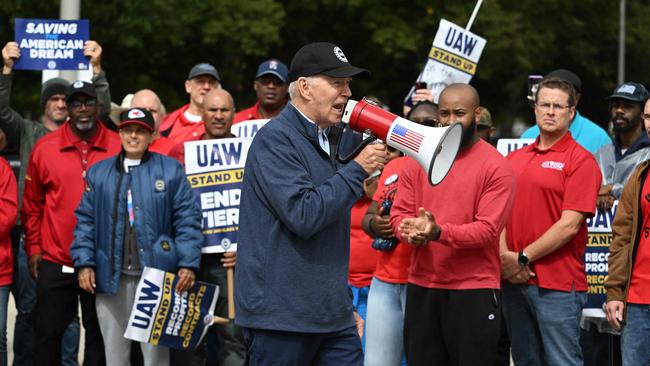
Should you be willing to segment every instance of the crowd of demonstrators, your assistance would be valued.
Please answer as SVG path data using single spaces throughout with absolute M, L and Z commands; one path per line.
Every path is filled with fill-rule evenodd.
M 194 195 L 181 165 L 173 159 L 146 150 L 153 140 L 155 124 L 153 115 L 145 109 L 133 108 L 123 113 L 119 128 L 121 150 L 119 154 L 94 165 L 87 172 L 85 193 L 75 213 L 78 220 L 71 249 L 71 255 L 78 272 L 79 287 L 88 293 L 96 295 L 97 317 L 105 345 L 106 365 L 127 365 L 130 359 L 131 341 L 123 336 L 135 297 L 142 269 L 147 266 L 177 273 L 179 280 L 174 291 L 181 293 L 194 285 L 195 275 L 199 268 L 200 250 L 203 240 L 200 225 L 200 212 L 195 202 Z M 144 365 L 169 364 L 169 352 L 167 348 L 141 343 Z M 164 245 L 176 247 L 174 251 L 164 250 Z M 112 206 L 112 210 L 105 209 Z
M 288 67 L 282 62 L 275 59 L 271 59 L 261 63 L 258 67 L 253 87 L 257 97 L 256 103 L 252 106 L 236 113 L 234 119 L 233 123 L 237 123 L 248 120 L 264 119 L 268 119 L 278 116 L 288 101 Z
M 521 135 L 536 142 L 504 158 L 489 144 L 496 131 L 488 109 L 480 106 L 478 91 L 466 84 L 451 84 L 436 98 L 427 88 L 414 91 L 406 118 L 431 127 L 462 123 L 463 137 L 458 155 L 445 180 L 433 188 L 417 162 L 382 144 L 369 145 L 347 165 L 334 158 L 361 136 L 339 125 L 352 78 L 369 73 L 350 64 L 342 50 L 330 42 L 305 45 L 295 55 L 289 68 L 276 58 L 260 63 L 253 84 L 257 103 L 237 113 L 232 96 L 222 88 L 216 67 L 203 62 L 192 67 L 184 84 L 190 102 L 167 115 L 160 99 L 150 88 L 135 92 L 118 120 L 106 126 L 101 116 L 109 115 L 111 92 L 101 65 L 102 46 L 89 40 L 83 49 L 93 68 L 92 83 L 52 79 L 41 86 L 42 122 L 26 120 L 10 107 L 14 60 L 21 55 L 14 41 L 4 45 L 0 90 L 0 151 L 4 132 L 9 142 L 19 142 L 21 164 L 17 187 L 5 161 L 0 162 L 0 330 L 6 327 L 7 289 L 13 288 L 19 313 L 14 341 L 15 364 L 57 364 L 76 357 L 78 326 L 74 321 L 80 300 L 86 332 L 85 364 L 127 364 L 133 359 L 131 345 L 123 336 L 141 270 L 147 265 L 178 273 L 182 292 L 197 280 L 217 284 L 221 289 L 214 315 L 227 317 L 226 269 L 235 267 L 237 324 L 213 325 L 201 345 L 192 351 L 171 353 L 172 364 L 263 365 L 286 362 L 298 364 L 415 365 L 508 365 L 508 343 L 499 343 L 510 334 L 514 364 L 592 364 L 581 341 L 580 320 L 587 289 L 583 258 L 587 241 L 586 220 L 598 209 L 609 209 L 619 197 L 609 263 L 607 319 L 613 328 L 621 330 L 624 363 L 636 365 L 649 358 L 643 339 L 647 336 L 650 266 L 646 183 L 650 119 L 649 93 L 641 83 L 624 82 L 609 98 L 614 137 L 577 112 L 582 82 L 573 72 L 561 69 L 548 73 L 537 89 L 534 106 L 536 125 Z M 236 137 L 230 131 L 234 123 L 253 119 L 272 119 L 257 134 L 248 153 L 242 190 L 238 254 L 201 253 L 200 213 L 184 172 L 185 142 Z M 166 348 L 140 344 L 145 364 L 168 364 L 171 356 Z M 178 246 L 182 256 L 158 263 L 152 254 L 163 240 Z M 26 237 L 10 251 L 7 239 L 19 210 Z M 0 334 L 0 366 L 6 355 L 6 337 Z M 114 261 L 102 261 L 115 245 Z M 153 177 L 165 181 L 161 189 Z
M 210 64 L 206 63 L 199 63 L 192 68 L 189 73 L 184 85 L 187 93 L 190 97 L 189 103 L 170 113 L 165 117 L 159 129 L 163 135 L 169 138 L 175 143 L 179 143 L 193 139 L 199 138 L 204 132 L 204 127 L 201 117 L 201 105 L 204 95 L 210 91 L 221 87 L 220 82 L 220 77 L 216 68 Z
M 512 354 L 515 364 L 534 364 L 579 365 L 584 363 L 580 344 L 580 319 L 587 296 L 587 284 L 583 259 L 587 242 L 586 218 L 594 216 L 596 199 L 602 176 L 593 155 L 574 140 L 568 130 L 575 114 L 576 94 L 572 84 L 558 78 L 550 78 L 540 82 L 535 101 L 535 116 L 541 133 L 534 143 L 510 154 L 508 158 L 516 174 L 517 190 L 512 214 L 501 239 L 502 276 L 506 281 L 503 287 L 503 302 L 506 321 L 511 338 Z
M 212 363 L 219 365 L 236 366 L 244 364 L 246 351 L 241 330 L 238 326 L 231 323 L 227 324 L 212 325 L 203 341 L 195 350 L 175 353 L 175 365 L 204 365 L 212 357 Z M 224 89 L 214 89 L 206 94 L 203 98 L 201 106 L 203 123 L 205 132 L 196 140 L 210 140 L 235 137 L 231 132 L 235 110 L 234 101 L 229 92 Z M 228 310 L 227 295 L 227 269 L 236 267 L 237 252 L 226 252 L 224 253 L 202 253 L 200 266 L 197 276 L 198 280 L 218 285 L 220 289 L 215 309 L 215 315 L 226 319 Z M 170 155 L 185 165 L 185 146 L 181 143 L 175 146 Z

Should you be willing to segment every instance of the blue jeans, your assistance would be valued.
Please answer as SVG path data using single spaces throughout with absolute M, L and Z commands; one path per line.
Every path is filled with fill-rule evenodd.
M 626 324 L 622 330 L 621 345 L 623 360 L 623 366 L 644 365 L 650 364 L 650 305 L 641 305 L 628 303 L 627 307 Z
M 368 297 L 370 286 L 363 287 L 359 288 L 349 284 L 348 286 L 351 291 L 353 296 L 352 303 L 358 314 L 364 321 L 364 331 L 363 336 L 361 340 L 362 344 L 362 348 L 365 353 L 365 337 L 366 339 L 365 330 L 365 325 Z
M 10 285 L 0 286 L 0 366 L 4 366 L 7 365 L 7 336 L 6 332 L 7 316 L 7 308 L 8 300 L 10 289 Z
M 404 354 L 403 337 L 404 314 L 406 303 L 407 284 L 395 284 L 384 282 L 374 276 L 369 291 L 364 337 L 366 337 L 364 365 L 371 366 L 393 366 L 401 364 L 406 365 Z
M 32 311 L 36 301 L 36 284 L 29 273 L 27 256 L 23 244 L 23 238 L 21 234 L 20 241 L 17 246 L 13 247 L 14 261 L 13 282 L 11 286 L 11 292 L 14 297 L 17 313 L 15 322 L 13 347 L 14 357 L 13 366 L 32 366 L 33 338 Z M 63 366 L 78 366 L 78 352 L 80 328 L 78 315 L 70 324 L 66 330 L 62 343 L 62 362 Z
M 513 362 L 518 366 L 537 365 L 579 366 L 583 365 L 583 357 L 580 345 L 580 319 L 583 308 L 587 300 L 586 292 L 567 292 L 543 289 L 533 285 L 520 285 L 504 284 L 502 288 L 502 297 L 504 313 L 511 340 Z

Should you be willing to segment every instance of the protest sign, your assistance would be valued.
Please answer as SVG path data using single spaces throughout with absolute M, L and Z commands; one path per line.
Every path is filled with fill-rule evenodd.
M 253 138 L 260 128 L 264 126 L 270 119 L 258 119 L 254 120 L 243 121 L 232 125 L 231 129 L 231 133 L 236 136 L 240 138 Z
M 220 253 L 228 251 L 236 251 L 239 225 L 239 207 L 241 192 L 241 184 L 243 177 L 246 158 L 252 139 L 242 138 L 226 138 L 185 142 L 185 170 L 190 184 L 195 191 L 202 213 L 202 228 L 205 239 L 202 253 Z
M 15 18 L 15 40 L 21 50 L 21 55 L 14 64 L 14 69 L 31 70 L 84 70 L 89 69 L 89 59 L 83 55 L 84 44 L 89 38 L 89 20 L 26 19 Z
M 213 322 L 213 315 L 219 289 L 214 285 L 197 281 L 189 290 L 182 294 L 175 293 L 175 288 L 179 278 L 174 274 L 145 266 L 138 286 L 132 310 L 124 337 L 136 341 L 183 350 L 190 350 L 200 343 L 208 328 Z
M 497 149 L 503 156 L 507 156 L 510 153 L 533 143 L 534 143 L 535 139 L 524 139 L 508 138 L 503 139 L 499 139 L 497 142 Z
M 453 83 L 469 83 L 476 71 L 481 54 L 486 44 L 485 39 L 459 26 L 444 19 L 441 19 L 439 27 L 430 50 L 426 64 L 416 82 L 427 82 L 427 87 L 432 93 L 436 103 L 441 92 L 445 87 Z M 406 104 L 410 105 L 411 97 L 414 91 L 414 86 L 405 99 Z
M 588 300 L 583 312 L 584 316 L 605 318 L 605 314 L 602 309 L 603 304 L 606 303 L 606 291 L 604 285 L 608 275 L 608 264 L 609 248 L 612 241 L 612 224 L 618 205 L 618 201 L 615 201 L 611 209 L 606 211 L 597 210 L 594 217 L 587 219 L 588 231 L 588 241 L 584 260 L 588 286 Z

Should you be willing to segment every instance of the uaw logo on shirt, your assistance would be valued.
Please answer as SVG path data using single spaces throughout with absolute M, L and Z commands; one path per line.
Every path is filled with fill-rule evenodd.
M 542 168 L 553 169 L 560 171 L 562 171 L 564 167 L 565 164 L 563 162 L 549 161 L 544 161 L 541 165 Z
M 165 189 L 165 183 L 163 180 L 159 179 L 160 180 L 156 180 L 154 186 L 156 191 L 161 192 Z
M 134 119 L 141 118 L 145 116 L 144 112 L 139 109 L 133 109 L 128 113 L 127 117 L 130 118 Z
M 335 46 L 334 49 L 334 53 L 335 55 L 340 61 L 348 63 L 348 61 L 345 55 L 341 49 L 337 46 Z

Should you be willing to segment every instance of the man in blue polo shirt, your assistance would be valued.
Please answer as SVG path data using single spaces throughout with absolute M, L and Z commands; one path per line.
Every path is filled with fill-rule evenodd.
M 571 122 L 569 129 L 575 141 L 593 154 L 603 146 L 611 143 L 611 139 L 605 130 L 592 121 L 581 115 L 576 109 L 575 117 Z M 579 102 L 581 97 L 581 80 L 576 74 L 568 70 L 563 69 L 560 69 L 549 72 L 544 79 L 553 78 L 557 78 L 572 84 L 576 92 L 576 106 Z M 540 132 L 538 126 L 534 125 L 525 131 L 520 138 L 536 139 Z

